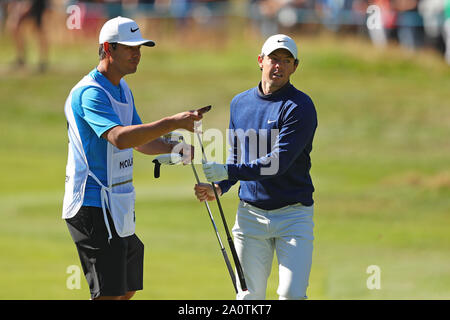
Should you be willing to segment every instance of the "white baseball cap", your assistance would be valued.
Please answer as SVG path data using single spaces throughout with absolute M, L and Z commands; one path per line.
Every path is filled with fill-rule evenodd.
M 298 59 L 298 53 L 297 46 L 293 39 L 286 35 L 282 34 L 276 34 L 278 35 L 273 35 L 268 38 L 265 42 L 262 48 L 261 53 L 267 56 L 277 49 L 285 49 L 289 51 L 295 59 Z
M 103 26 L 100 32 L 99 37 L 99 43 L 102 44 L 106 42 L 113 43 L 118 43 L 129 46 L 136 46 L 143 45 L 151 47 L 155 45 L 154 41 L 146 39 L 143 39 L 141 33 L 137 24 L 134 20 L 119 16 L 118 17 L 108 20 Z

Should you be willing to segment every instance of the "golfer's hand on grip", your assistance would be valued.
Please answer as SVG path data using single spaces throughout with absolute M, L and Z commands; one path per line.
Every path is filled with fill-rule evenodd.
M 214 192 L 212 188 L 212 185 L 207 183 L 198 183 L 200 184 L 196 184 L 194 188 L 196 197 L 200 201 L 211 201 L 215 200 L 215 197 Z M 220 196 L 222 193 L 220 186 L 219 187 L 216 183 L 215 187 L 218 195 Z
M 194 132 L 194 122 L 202 119 L 202 114 L 197 111 L 185 111 L 187 112 L 182 112 L 174 115 L 170 117 L 171 120 L 175 122 L 176 126 L 181 129 L 185 129 L 191 132 Z

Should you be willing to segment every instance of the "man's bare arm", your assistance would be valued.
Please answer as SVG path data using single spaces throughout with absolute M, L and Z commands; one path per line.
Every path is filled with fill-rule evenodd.
M 151 155 L 161 154 L 166 153 L 171 153 L 173 148 L 175 145 L 175 143 L 169 143 L 162 138 L 158 138 L 145 144 L 140 146 L 135 147 L 135 151 L 136 150 L 144 154 Z
M 199 121 L 203 116 L 196 111 L 192 112 L 191 111 L 187 111 L 149 123 L 137 125 L 123 126 L 118 125 L 110 129 L 101 135 L 101 136 L 119 149 L 134 148 L 144 145 L 174 130 L 181 128 L 193 132 L 194 128 L 194 122 Z

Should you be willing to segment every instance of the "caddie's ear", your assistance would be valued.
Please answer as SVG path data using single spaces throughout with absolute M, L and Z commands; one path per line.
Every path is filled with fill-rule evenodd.
M 108 55 L 110 55 L 109 43 L 108 42 L 104 42 L 103 45 L 104 52 Z

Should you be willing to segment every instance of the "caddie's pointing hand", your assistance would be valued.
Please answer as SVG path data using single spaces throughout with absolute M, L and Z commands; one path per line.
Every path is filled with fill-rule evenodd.
M 182 112 L 174 115 L 170 117 L 175 123 L 177 129 L 179 128 L 189 130 L 187 131 L 194 132 L 194 122 L 198 121 L 202 119 L 202 114 L 197 111 L 185 111 L 187 112 Z

